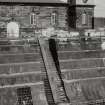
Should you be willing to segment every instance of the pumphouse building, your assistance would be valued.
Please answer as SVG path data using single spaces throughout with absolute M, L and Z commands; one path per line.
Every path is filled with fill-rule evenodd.
M 10 22 L 15 22 L 18 26 L 19 36 L 24 37 L 29 36 L 33 36 L 35 30 L 39 32 L 40 34 L 42 29 L 46 29 L 50 27 L 53 27 L 58 30 L 64 30 L 69 31 L 67 30 L 86 29 L 90 29 L 94 28 L 94 1 L 88 0 L 70 0 L 66 1 L 60 0 L 52 0 L 54 1 L 48 0 L 29 0 L 31 1 L 23 0 L 5 0 L 0 0 L 0 34 L 2 36 L 8 35 L 8 24 L 12 23 Z M 34 28 L 34 32 L 33 30 Z

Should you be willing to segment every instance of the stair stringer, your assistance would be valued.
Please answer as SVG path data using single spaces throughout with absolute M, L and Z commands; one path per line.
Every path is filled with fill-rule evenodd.
M 41 52 L 43 60 L 43 62 L 45 66 L 45 70 L 47 78 L 49 82 L 49 84 L 51 88 L 52 94 L 55 104 L 67 104 L 70 102 L 68 100 L 65 92 L 61 82 L 62 82 L 61 79 L 61 77 L 59 77 L 59 74 L 56 67 L 54 60 L 50 51 L 49 46 L 48 40 L 44 40 L 40 38 L 39 41 Z M 62 96 L 59 95 L 63 94 L 62 95 Z M 58 93 L 61 92 L 60 94 Z

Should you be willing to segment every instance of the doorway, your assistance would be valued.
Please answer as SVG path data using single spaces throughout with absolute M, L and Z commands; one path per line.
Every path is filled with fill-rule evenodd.
M 7 37 L 10 38 L 18 38 L 19 36 L 19 24 L 16 22 L 12 21 L 8 23 L 7 26 Z

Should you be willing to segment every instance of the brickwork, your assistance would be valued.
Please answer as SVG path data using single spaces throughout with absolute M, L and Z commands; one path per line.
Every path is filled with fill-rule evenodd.
M 68 0 L 69 2 L 68 16 L 69 18 L 69 27 L 72 29 L 78 29 L 76 30 L 80 29 L 78 30 L 83 29 L 90 29 L 94 28 L 94 8 L 95 4 L 94 6 L 94 0 L 90 1 L 92 0 L 87 0 L 86 2 L 83 0 Z
M 77 10 L 77 14 L 76 27 L 77 27 L 81 29 L 84 28 L 88 29 L 92 29 L 93 23 L 92 24 L 92 19 L 94 16 L 94 8 L 88 7 L 77 7 L 76 12 Z M 87 21 L 85 25 L 83 24 L 82 23 L 82 16 L 85 11 L 87 18 L 86 22 Z
M 77 6 L 72 6 L 68 8 L 70 9 L 68 10 L 69 12 L 68 16 L 69 14 L 69 20 L 70 18 L 69 23 L 70 28 L 81 29 L 92 29 L 94 25 L 93 21 L 94 13 L 94 8 L 92 7 L 83 7 L 79 6 L 81 7 Z M 86 24 L 82 24 L 82 20 L 83 22 L 82 17 L 82 16 L 85 12 L 86 14 Z M 72 20 L 74 21 L 71 21 Z
M 33 28 L 41 30 L 42 29 L 46 29 L 50 26 L 52 26 L 51 20 L 52 16 L 51 18 L 53 12 L 56 12 L 57 13 L 56 20 L 57 24 L 56 22 L 56 28 L 59 29 L 67 29 L 66 18 L 67 20 L 67 7 L 65 6 L 55 7 L 57 6 L 52 7 L 54 6 L 17 6 L 19 5 L 15 6 L 10 6 L 0 5 L 0 22 L 1 34 L 6 31 L 7 24 L 11 21 L 12 21 L 12 17 L 14 18 L 14 22 L 15 21 L 19 24 L 20 28 L 20 32 L 21 36 L 28 36 L 26 35 L 34 36 L 34 30 Z M 30 20 L 31 13 L 33 13 L 37 15 L 37 20 L 36 18 L 35 16 L 36 21 L 35 26 L 31 25 L 31 18 Z

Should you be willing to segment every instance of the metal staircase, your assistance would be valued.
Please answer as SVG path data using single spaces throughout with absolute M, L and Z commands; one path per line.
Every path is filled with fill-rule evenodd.
M 57 56 L 56 47 L 54 46 L 56 46 L 54 41 L 53 39 L 51 40 L 42 40 L 40 37 L 39 42 L 40 47 L 42 58 L 43 58 L 43 62 L 45 67 L 45 71 L 42 72 L 46 73 L 46 79 L 44 79 L 45 87 L 46 94 L 49 105 L 56 104 L 63 104 L 61 103 L 65 104 L 69 103 L 69 100 L 66 94 L 66 93 L 63 82 L 61 75 L 59 64 L 59 62 Z M 53 51 L 51 50 L 53 47 Z M 54 50 L 54 54 L 53 52 Z

